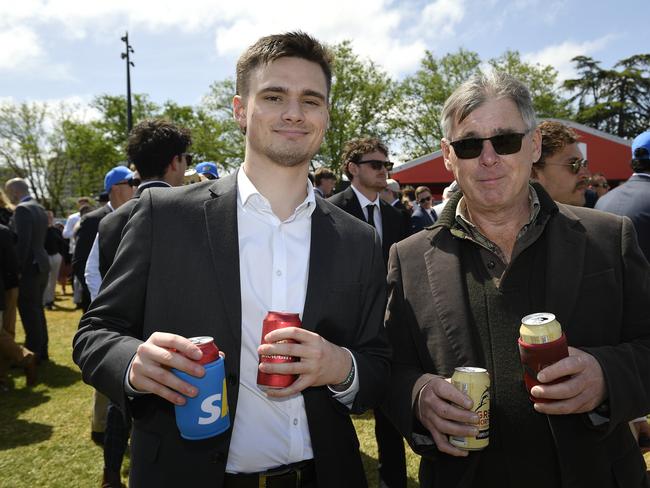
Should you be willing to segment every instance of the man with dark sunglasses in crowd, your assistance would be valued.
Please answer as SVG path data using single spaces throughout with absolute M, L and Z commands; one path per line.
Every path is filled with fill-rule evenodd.
M 437 219 L 437 215 L 432 206 L 432 195 L 430 189 L 425 186 L 420 186 L 415 191 L 416 201 L 418 202 L 418 206 L 414 210 L 411 216 L 411 232 L 413 233 L 418 232 L 424 228 L 434 224 Z
M 407 216 L 381 199 L 378 194 L 387 186 L 387 176 L 393 166 L 388 157 L 388 148 L 377 138 L 367 137 L 348 141 L 344 147 L 342 157 L 343 170 L 352 184 L 346 189 L 327 200 L 352 215 L 374 227 L 381 240 L 386 264 L 389 251 L 392 245 L 408 236 L 409 228 Z M 405 452 L 402 438 L 381 411 L 375 409 L 375 431 L 378 447 L 380 487 L 395 488 L 406 488 L 406 475 Z
M 541 156 L 538 161 L 533 164 L 531 172 L 531 178 L 539 182 L 550 196 L 554 200 L 561 203 L 578 206 L 585 206 L 585 193 L 590 183 L 590 175 L 587 161 L 583 156 L 578 145 L 578 136 L 573 129 L 557 121 L 544 121 L 538 125 L 542 138 Z
M 644 463 L 627 422 L 650 411 L 650 312 L 647 302 L 650 291 L 650 266 L 642 255 L 629 219 L 555 202 L 539 183 L 528 183 L 532 166 L 542 153 L 542 139 L 528 88 L 509 74 L 494 72 L 473 76 L 456 90 L 444 104 L 441 120 L 444 137 L 441 142 L 446 169 L 452 171 L 461 190 L 451 197 L 435 225 L 395 245 L 391 251 L 388 276 L 389 298 L 385 324 L 393 347 L 391 386 L 385 405 L 387 414 L 422 458 L 419 474 L 422 487 L 471 487 L 530 488 L 647 486 Z M 529 394 L 525 387 L 517 342 L 522 317 L 537 312 L 553 313 L 561 325 L 568 343 L 568 356 L 541 369 Z M 485 368 L 490 375 L 489 446 L 477 451 L 463 450 L 450 443 L 449 436 L 476 438 L 480 419 L 474 402 L 447 380 L 461 365 Z

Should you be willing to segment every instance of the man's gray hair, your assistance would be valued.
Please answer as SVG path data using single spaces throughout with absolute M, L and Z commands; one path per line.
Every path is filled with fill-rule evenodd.
M 458 87 L 445 102 L 441 116 L 441 123 L 444 137 L 450 140 L 452 128 L 463 121 L 469 114 L 490 99 L 510 99 L 515 103 L 528 130 L 533 130 L 537 125 L 535 112 L 529 90 L 523 83 L 511 75 L 503 72 L 493 70 L 487 73 L 480 73 L 472 76 Z

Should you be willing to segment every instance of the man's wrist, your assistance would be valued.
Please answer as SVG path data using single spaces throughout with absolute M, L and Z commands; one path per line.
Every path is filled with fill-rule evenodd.
M 356 373 L 355 363 L 354 363 L 351 352 L 344 348 L 341 348 L 342 351 L 346 356 L 350 364 L 347 376 L 339 383 L 329 385 L 331 389 L 335 391 L 340 392 L 347 390 L 352 384 L 354 380 Z

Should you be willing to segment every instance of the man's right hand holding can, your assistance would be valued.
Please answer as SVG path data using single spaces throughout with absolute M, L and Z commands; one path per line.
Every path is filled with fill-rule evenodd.
M 430 432 L 438 450 L 449 455 L 463 457 L 468 456 L 468 451 L 457 448 L 449 442 L 449 435 L 460 436 L 476 436 L 478 432 L 479 416 L 471 410 L 473 403 L 471 399 L 451 384 L 450 380 L 437 376 L 433 376 L 420 391 L 415 406 L 415 415 L 425 428 Z
M 204 368 L 194 361 L 201 359 L 202 351 L 188 339 L 179 335 L 161 332 L 154 332 L 146 341 L 139 346 L 130 366 L 128 377 L 129 384 L 138 392 L 155 394 L 177 405 L 185 405 L 186 399 L 182 396 L 194 397 L 198 393 L 195 387 L 183 381 L 171 372 L 171 367 L 201 378 L 205 373 Z

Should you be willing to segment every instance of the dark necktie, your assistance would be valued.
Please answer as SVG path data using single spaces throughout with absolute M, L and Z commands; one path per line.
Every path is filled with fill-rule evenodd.
M 368 215 L 367 221 L 371 226 L 375 227 L 374 218 L 374 214 L 375 206 L 374 204 L 370 204 L 366 206 L 366 207 Z

